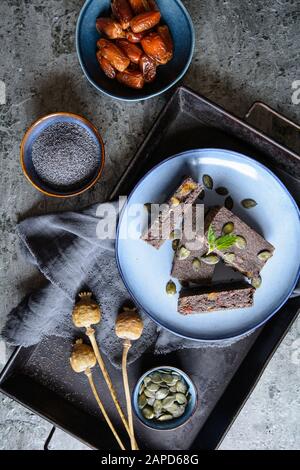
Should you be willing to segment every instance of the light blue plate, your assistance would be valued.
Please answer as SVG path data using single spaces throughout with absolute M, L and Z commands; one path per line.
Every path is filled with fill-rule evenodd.
M 121 215 L 118 228 L 116 253 L 119 269 L 124 282 L 136 303 L 156 322 L 176 334 L 190 339 L 211 341 L 237 337 L 260 326 L 273 316 L 290 296 L 297 282 L 300 272 L 300 233 L 299 210 L 290 194 L 278 178 L 263 165 L 248 157 L 234 152 L 218 149 L 203 149 L 185 152 L 163 162 L 151 170 L 139 183 L 133 191 Z M 212 313 L 183 316 L 177 312 L 178 295 L 171 297 L 165 294 L 165 286 L 169 280 L 173 256 L 171 241 L 166 241 L 159 251 L 139 239 L 146 224 L 147 215 L 145 211 L 136 212 L 135 204 L 142 204 L 152 202 L 164 202 L 177 186 L 184 175 L 189 175 L 201 182 L 203 174 L 210 174 L 214 181 L 215 187 L 224 186 L 228 188 L 235 202 L 234 212 L 275 246 L 275 254 L 268 262 L 262 271 L 262 285 L 255 294 L 254 304 L 251 308 L 227 310 Z M 228 280 L 241 276 L 219 264 L 214 280 Z M 207 189 L 204 202 L 208 206 L 224 203 L 224 198 Z M 240 201 L 246 198 L 252 198 L 258 203 L 256 207 L 246 210 L 241 206 Z M 175 281 L 177 285 L 179 291 L 179 283 Z M 126 236 L 129 231 L 130 237 Z

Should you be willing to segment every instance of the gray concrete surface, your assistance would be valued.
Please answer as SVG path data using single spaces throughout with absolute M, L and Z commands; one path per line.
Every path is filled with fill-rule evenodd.
M 20 255 L 14 228 L 17 221 L 31 214 L 40 214 L 47 211 L 80 208 L 92 202 L 104 200 L 143 139 L 167 98 L 162 97 L 143 103 L 129 104 L 113 101 L 97 93 L 84 78 L 77 60 L 74 42 L 75 23 L 83 0 L 2 0 L 0 6 L 0 38 L 1 42 L 0 79 L 6 85 L 6 101 L 4 105 L 3 86 L 0 82 L 0 267 L 0 329 L 3 324 L 7 313 L 25 294 L 41 282 L 37 272 L 25 264 Z M 197 44 L 193 63 L 183 82 L 238 115 L 243 116 L 254 100 L 262 100 L 292 119 L 300 121 L 300 106 L 292 103 L 292 83 L 300 78 L 299 63 L 300 0 L 258 0 L 254 1 L 224 0 L 184 0 L 196 26 Z M 104 137 L 107 153 L 107 162 L 103 177 L 98 185 L 87 194 L 73 200 L 59 201 L 43 197 L 28 184 L 22 174 L 19 162 L 19 142 L 26 128 L 39 116 L 59 110 L 77 112 L 92 120 Z M 222 444 L 222 448 L 231 449 L 251 448 L 300 449 L 299 363 L 300 329 L 299 322 L 292 329 L 270 363 L 257 387 Z M 51 427 L 44 421 L 5 397 L 0 396 L 0 449 L 41 449 Z M 60 437 L 58 446 L 68 448 L 73 445 L 66 436 Z M 3 345 L 0 345 L 0 362 L 4 363 Z

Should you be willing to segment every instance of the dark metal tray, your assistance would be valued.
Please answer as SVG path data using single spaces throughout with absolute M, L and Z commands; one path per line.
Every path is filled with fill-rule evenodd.
M 197 450 L 217 448 L 258 380 L 269 360 L 295 319 L 300 306 L 300 298 L 293 298 L 262 328 L 230 347 L 208 348 L 179 351 L 163 357 L 152 355 L 151 350 L 130 367 L 130 380 L 132 385 L 144 370 L 159 364 L 177 365 L 191 375 L 198 389 L 199 397 L 198 410 L 186 426 L 172 432 L 152 431 L 136 421 L 137 436 L 142 449 L 169 450 Z M 300 157 L 291 150 L 215 105 L 184 87 L 179 87 L 160 115 L 145 141 L 121 179 L 111 197 L 128 194 L 136 182 L 155 164 L 169 156 L 187 149 L 211 147 L 227 148 L 247 154 L 271 167 L 284 180 L 299 202 Z M 84 377 L 76 375 L 70 370 L 69 363 L 70 344 L 61 338 L 52 337 L 44 340 L 34 347 L 17 349 L 0 376 L 0 390 L 93 448 L 109 450 L 117 448 L 102 420 Z M 281 125 L 281 138 L 286 134 L 291 137 L 291 124 L 268 108 L 268 118 L 258 119 L 260 125 L 268 123 L 268 130 Z M 105 384 L 95 376 L 103 400 L 114 421 L 119 425 L 119 420 L 109 398 Z M 107 363 L 117 390 L 122 390 L 121 373 Z M 252 119 L 254 113 L 258 117 L 267 112 L 265 105 L 256 103 L 247 118 Z

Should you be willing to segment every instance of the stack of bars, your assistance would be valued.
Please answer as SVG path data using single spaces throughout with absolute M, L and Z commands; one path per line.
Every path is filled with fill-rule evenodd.
M 204 230 L 200 233 L 196 231 L 192 239 L 186 238 L 185 219 L 180 221 L 182 235 L 179 241 L 175 253 L 171 273 L 172 277 L 179 280 L 183 287 L 178 298 L 178 312 L 184 315 L 230 309 L 252 307 L 254 300 L 254 293 L 261 283 L 261 271 L 268 259 L 273 256 L 274 247 L 238 217 L 225 207 L 216 206 L 208 209 L 204 222 Z M 187 223 L 196 226 L 194 218 L 197 211 L 193 210 L 197 204 L 197 200 L 205 188 L 189 177 L 185 177 L 180 185 L 166 203 L 163 210 L 158 215 L 143 234 L 142 239 L 158 250 L 167 238 L 164 234 L 166 225 L 170 231 L 174 229 L 173 222 L 178 223 L 179 214 L 184 214 L 183 206 L 188 205 L 192 210 L 192 214 Z M 245 276 L 250 282 L 246 280 L 217 283 L 212 283 L 216 264 L 221 260 L 229 267 Z

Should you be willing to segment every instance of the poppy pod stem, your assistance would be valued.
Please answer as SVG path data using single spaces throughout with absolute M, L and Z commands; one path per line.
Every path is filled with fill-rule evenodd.
M 127 367 L 127 362 L 128 352 L 132 345 L 131 341 L 129 339 L 125 339 L 123 343 L 122 366 L 123 384 L 125 393 L 127 409 L 128 422 L 130 431 L 131 446 L 132 450 L 138 450 L 135 439 L 134 432 L 133 419 L 132 412 L 131 397 L 128 378 Z
M 91 346 L 83 343 L 82 339 L 78 339 L 73 346 L 73 347 L 70 359 L 70 364 L 74 372 L 79 373 L 84 373 L 88 379 L 91 389 L 102 414 L 105 420 L 112 432 L 119 445 L 122 450 L 126 450 L 108 415 L 102 402 L 101 401 L 93 381 L 92 370 L 91 370 L 96 364 L 96 358 L 93 350 Z
M 84 372 L 87 377 L 94 396 L 101 411 L 107 423 L 113 434 L 119 445 L 122 450 L 126 450 L 126 449 L 120 438 L 113 425 L 109 417 L 106 412 L 101 400 L 97 392 L 93 379 L 92 373 L 90 369 L 89 368 Z
M 130 431 L 128 423 L 117 397 L 117 395 L 106 367 L 101 355 L 95 336 L 95 329 L 90 325 L 95 325 L 100 323 L 102 314 L 99 306 L 92 297 L 92 292 L 81 292 L 79 295 L 79 300 L 74 306 L 72 314 L 72 319 L 75 326 L 79 328 L 85 328 L 86 335 L 88 336 L 97 361 L 103 375 L 113 401 L 121 419 L 130 438 Z
M 96 357 L 99 366 L 103 375 L 105 381 L 109 390 L 117 410 L 121 418 L 125 428 L 130 437 L 130 429 L 124 413 L 118 400 L 117 395 L 107 370 L 99 349 L 96 340 L 95 335 L 95 331 L 91 326 L 86 329 L 86 335 L 88 336 Z
M 126 400 L 128 420 L 130 431 L 131 446 L 132 450 L 138 450 L 134 434 L 131 399 L 127 369 L 127 362 L 128 352 L 132 344 L 132 341 L 138 340 L 141 336 L 143 331 L 143 322 L 135 308 L 132 309 L 124 307 L 122 312 L 118 316 L 116 320 L 115 329 L 116 335 L 123 340 L 122 369 L 123 379 L 123 383 Z

